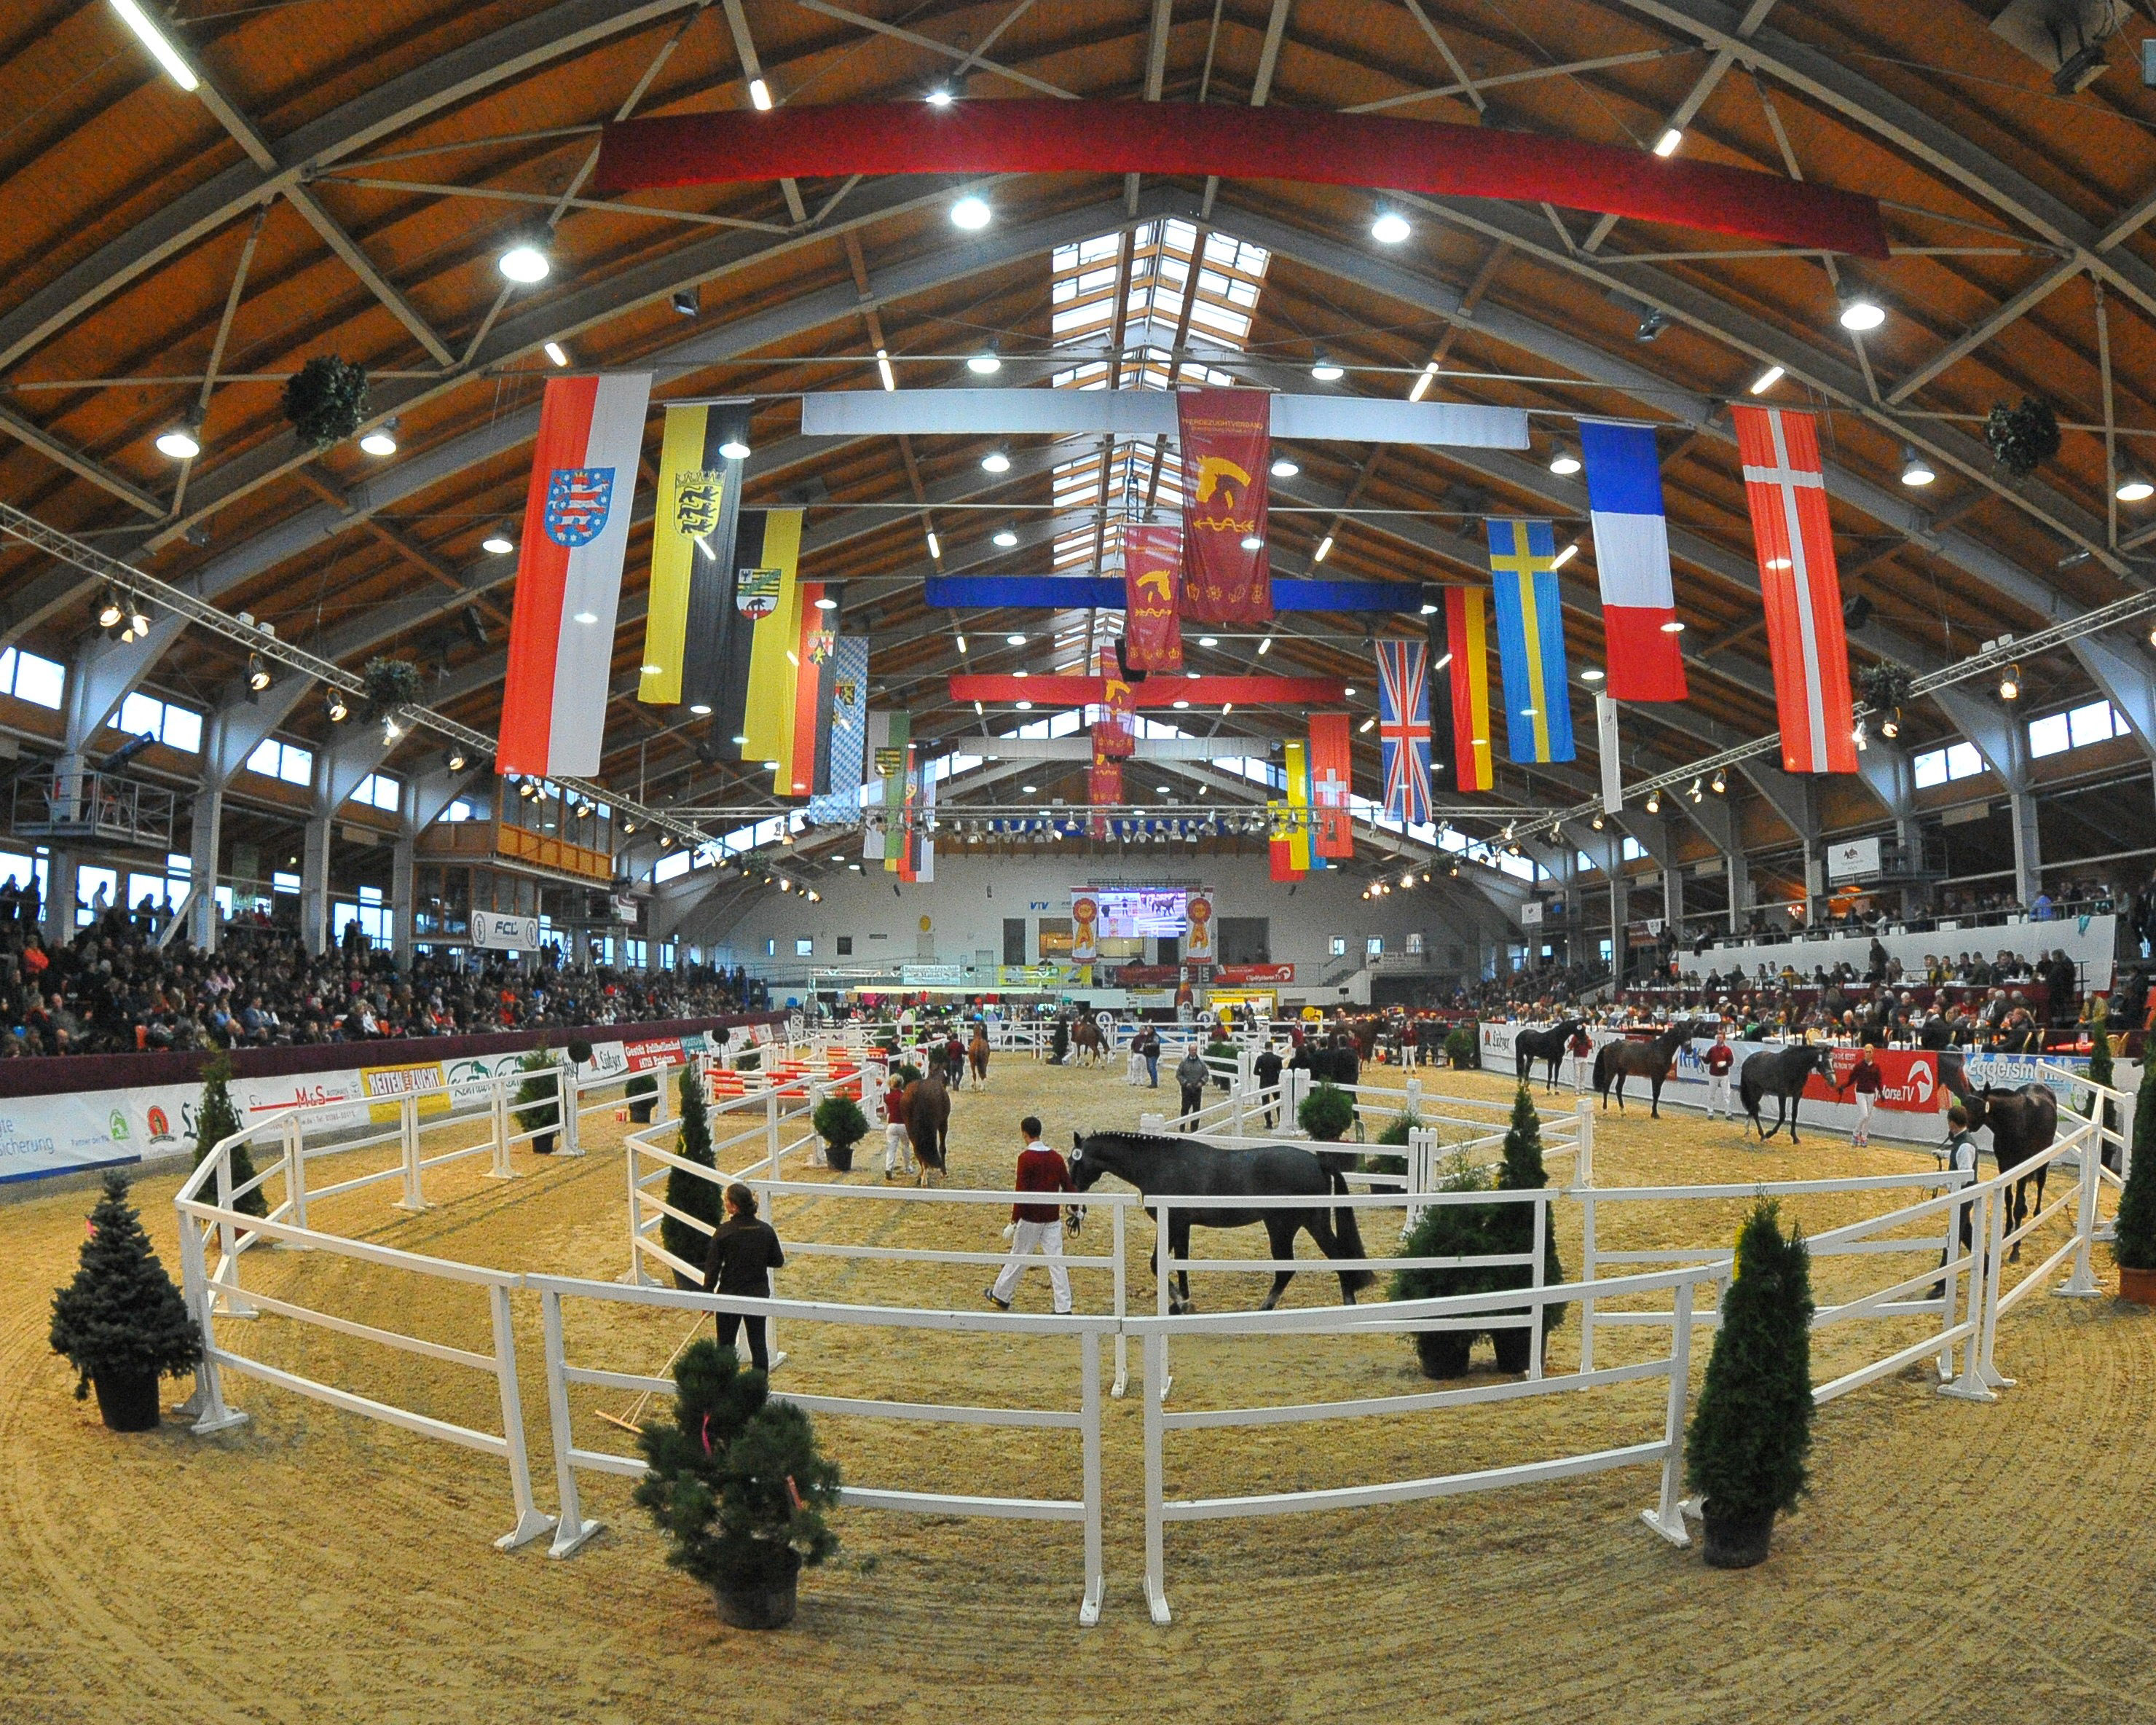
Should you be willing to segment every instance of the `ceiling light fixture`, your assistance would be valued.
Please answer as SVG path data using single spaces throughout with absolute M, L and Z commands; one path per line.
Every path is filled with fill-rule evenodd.
M 1659 814 L 1660 806 L 1659 792 L 1656 790 L 1649 792 L 1645 804 L 1646 812 L 1650 814 Z
M 2123 465 L 2119 470 L 2114 495 L 2118 501 L 2128 503 L 2140 503 L 2156 495 L 2156 483 L 2138 469 Z
M 998 547 L 1007 549 L 1014 547 L 1018 543 L 1018 536 L 1014 531 L 1007 527 L 997 531 L 992 536 L 992 542 Z
M 557 367 L 566 368 L 570 363 L 569 357 L 558 341 L 548 341 L 543 344 L 543 351 L 549 360 Z
M 938 536 L 933 529 L 926 531 L 926 543 L 932 559 L 940 562 L 942 554 Z
M 1673 155 L 1681 146 L 1684 135 L 1681 129 L 1671 126 L 1664 131 L 1653 146 L 1653 153 L 1659 157 L 1666 159 Z
M 748 92 L 752 106 L 757 112 L 769 112 L 774 105 L 767 84 L 762 77 L 755 77 L 749 80 Z
M 192 92 L 199 87 L 199 80 L 136 0 L 111 0 L 115 9 L 137 38 L 183 91 Z
M 886 393 L 895 393 L 897 388 L 893 368 L 886 349 L 880 347 L 875 352 L 875 360 L 882 387 Z
M 1553 561 L 1551 567 L 1554 570 L 1562 568 L 1576 557 L 1579 549 L 1579 542 L 1574 541 L 1568 544 L 1558 551 Z
M 835 599 L 827 596 L 818 598 L 815 602 L 815 608 L 825 611 L 836 610 L 839 603 Z
M 502 252 L 497 260 L 498 270 L 505 279 L 517 285 L 533 285 L 545 280 L 551 272 L 551 261 L 547 254 L 538 244 L 521 240 Z
M 1424 398 L 1440 372 L 1440 362 L 1434 360 L 1429 362 L 1411 388 L 1409 398 L 1409 403 L 1419 403 Z
M 1216 647 L 1219 644 L 1217 637 L 1211 635 L 1204 635 L 1199 638 L 1198 645 L 1205 648 Z
M 1853 332 L 1867 332 L 1881 327 L 1886 320 L 1886 311 L 1882 305 L 1867 295 L 1860 294 L 1842 300 L 1840 305 L 1839 321 L 1842 327 Z
M 1016 710 L 1022 711 L 1030 711 L 1033 708 L 1033 704 L 1030 701 L 1020 700 L 1014 703 Z
M 1582 682 L 1599 682 L 1604 679 L 1605 672 L 1599 668 L 1590 667 L 1581 670 L 1580 676 Z
M 2020 692 L 2020 673 L 2018 665 L 2009 667 L 2003 675 L 1999 687 L 1999 695 L 2001 701 L 2011 702 L 2017 700 Z
M 1312 563 L 1322 563 L 1331 553 L 1334 546 L 1334 536 L 1328 532 L 1322 540 L 1313 554 Z
M 690 710 L 692 715 L 697 716 L 708 716 L 713 710 L 708 704 L 699 702 L 690 704 Z
M 1393 209 L 1380 208 L 1370 229 L 1373 238 L 1382 244 L 1394 245 L 1402 244 L 1410 237 L 1413 230 L 1411 225 L 1403 215 Z
M 968 357 L 966 363 L 968 370 L 978 375 L 993 375 L 1000 370 L 1002 362 L 996 349 L 991 347 Z
M 272 675 L 266 663 L 259 653 L 249 652 L 248 664 L 247 681 L 249 691 L 258 693 L 268 690 L 273 680 Z
M 1027 638 L 1023 633 L 1011 633 L 1006 636 L 1007 644 L 1013 646 L 1021 646 L 1025 644 Z
M 993 475 L 999 475 L 1008 472 L 1011 466 L 1011 460 L 1006 450 L 996 449 L 982 457 L 980 465 L 983 470 Z
M 1317 381 L 1329 382 L 1340 380 L 1344 375 L 1344 368 L 1323 354 L 1319 354 L 1315 359 L 1310 369 L 1310 375 Z
M 396 453 L 398 446 L 395 434 L 398 423 L 396 418 L 392 417 L 368 431 L 359 439 L 359 447 L 365 454 L 379 458 L 385 458 Z
M 1549 471 L 1559 476 L 1568 477 L 1579 472 L 1582 466 L 1581 458 L 1568 446 L 1560 443 L 1553 451 L 1548 466 Z
M 349 718 L 349 707 L 343 692 L 333 687 L 326 693 L 326 711 L 328 721 L 333 725 L 343 724 Z
M 1296 476 L 1301 470 L 1298 464 L 1291 458 L 1283 456 L 1274 459 L 1270 470 L 1272 477 L 1278 479 L 1289 479 Z
M 117 627 L 126 614 L 121 598 L 116 589 L 107 586 L 100 602 L 95 615 L 97 624 L 102 629 L 109 631 Z
M 1748 386 L 1748 393 L 1756 396 L 1763 395 L 1781 381 L 1786 374 L 1784 367 L 1777 363 L 1770 366 Z
M 1913 446 L 1905 444 L 1903 450 L 1903 466 L 1900 475 L 1901 482 L 1906 486 L 1914 488 L 1930 485 L 1935 481 L 1938 474 L 1927 459 L 1917 454 Z
M 940 109 L 950 107 L 954 100 L 952 93 L 946 87 L 939 86 L 932 90 L 925 99 L 929 105 Z
M 513 553 L 517 547 L 506 530 L 496 527 L 482 542 L 482 549 L 491 555 L 502 556 Z
M 1269 635 L 1261 639 L 1256 649 L 1258 657 L 1265 656 L 1270 651 L 1272 644 L 1272 638 Z
M 1717 768 L 1711 782 L 1711 788 L 1717 795 L 1726 793 L 1727 782 L 1723 771 Z
M 203 412 L 198 408 L 191 410 L 180 424 L 161 433 L 155 439 L 155 445 L 161 453 L 173 459 L 191 459 L 201 453 L 199 434 L 203 422 Z
M 1672 619 L 1659 625 L 1661 632 L 1672 634 L 1682 633 L 1686 626 L 1681 620 Z
M 954 225 L 965 231 L 978 231 L 986 228 L 993 219 L 993 212 L 986 201 L 977 195 L 969 195 L 960 199 L 951 208 L 950 218 Z
M 735 462 L 744 461 L 752 454 L 751 447 L 745 439 L 745 432 L 729 433 L 719 446 L 718 452 L 724 459 Z
M 1261 536 L 1254 533 L 1244 536 L 1240 542 L 1240 547 L 1245 551 L 1254 552 L 1264 549 L 1265 542 Z

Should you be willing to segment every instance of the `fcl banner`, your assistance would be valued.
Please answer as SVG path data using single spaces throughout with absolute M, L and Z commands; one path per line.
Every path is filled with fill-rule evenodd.
M 1571 762 L 1575 757 L 1553 531 L 1548 521 L 1495 519 L 1486 522 L 1511 760 L 1521 764 Z
M 1183 512 L 1184 613 L 1194 622 L 1269 622 L 1273 616 L 1267 548 L 1270 397 L 1262 390 L 1200 389 L 1178 392 L 1177 398 L 1183 480 L 1188 498 Z
M 1178 608 L 1178 593 L 1183 582 L 1183 534 L 1174 525 L 1125 524 L 1122 529 L 1125 564 L 1126 611 L 1123 640 L 1125 661 L 1130 670 L 1141 672 L 1181 670 L 1183 665 Z
M 1733 404 L 1732 410 L 1758 557 L 1764 613 L 1776 690 L 1784 770 L 1791 773 L 1856 773 L 1858 769 L 1853 736 L 1853 711 L 1840 592 L 1814 416 L 1806 413 Z
M 620 584 L 650 382 L 650 373 L 549 379 L 546 385 L 521 539 L 496 762 L 498 774 L 591 777 L 598 773 L 611 674 Z
M 1426 647 L 1421 643 L 1383 640 L 1377 644 L 1380 711 L 1379 731 L 1384 787 L 1383 803 L 1387 811 L 1408 824 L 1425 824 L 1431 819 L 1430 715 Z
M 1310 722 L 1310 767 L 1312 801 L 1317 818 L 1312 845 L 1314 854 L 1329 860 L 1353 857 L 1353 836 L 1349 803 L 1352 784 L 1351 720 L 1348 714 L 1313 714 Z

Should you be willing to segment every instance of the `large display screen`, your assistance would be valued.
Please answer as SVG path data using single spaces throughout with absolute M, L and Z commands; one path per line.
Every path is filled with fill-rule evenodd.
M 1182 938 L 1188 927 L 1187 892 L 1184 889 L 1101 889 L 1094 895 L 1098 901 L 1100 934 L 1106 938 Z

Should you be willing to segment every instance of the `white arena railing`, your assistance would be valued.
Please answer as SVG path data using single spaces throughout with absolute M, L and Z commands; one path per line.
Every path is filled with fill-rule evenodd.
M 408 1213 L 433 1208 L 425 1183 L 442 1167 L 485 1157 L 485 1178 L 517 1178 L 511 1153 L 536 1136 L 514 1118 L 521 1070 L 457 1090 L 446 1112 L 415 1096 L 377 1103 L 377 1125 L 354 1133 L 349 1101 L 279 1111 L 216 1144 L 177 1196 L 183 1291 L 206 1348 L 185 1412 L 204 1434 L 244 1421 L 223 1396 L 231 1373 L 502 1461 L 510 1476 L 510 1548 L 553 1529 L 562 1554 L 588 1540 L 577 1472 L 638 1472 L 636 1458 L 578 1445 L 569 1425 L 571 1386 L 671 1391 L 642 1361 L 569 1362 L 562 1339 L 564 1301 L 762 1313 L 810 1332 L 831 1325 L 1006 1335 L 1026 1350 L 1076 1337 L 1082 1355 L 1074 1407 L 978 1408 L 795 1394 L 781 1380 L 773 1393 L 837 1416 L 1079 1430 L 1084 1486 L 1077 1498 L 963 1498 L 850 1486 L 853 1506 L 1084 1522 L 1084 1621 L 1095 1620 L 1101 1595 L 1099 1340 L 1116 1337 L 1118 1394 L 1131 1335 L 1145 1342 L 1148 1599 L 1165 1621 L 1160 1532 L 1164 1522 L 1401 1502 L 1661 1461 L 1665 1502 L 1647 1517 L 1666 1538 L 1683 1537 L 1672 1493 L 1681 1458 L 1684 1366 L 1694 1325 L 1715 1323 L 1730 1266 L 1723 1224 L 1681 1230 L 1717 1243 L 1612 1252 L 1594 1239 L 1595 1213 L 1609 1204 L 1727 1205 L 1767 1192 L 1802 1206 L 1814 1194 L 1876 1192 L 1913 1202 L 1811 1236 L 1821 1259 L 1916 1258 L 1887 1268 L 1887 1281 L 1820 1309 L 1819 1327 L 1877 1320 L 1937 1319 L 1814 1391 L 1822 1403 L 1927 1357 L 1938 1360 L 1943 1393 L 1988 1401 L 2012 1383 L 1996 1363 L 1999 1321 L 2068 1271 L 2059 1296 L 2095 1295 L 2091 1246 L 2104 1235 L 2102 1193 L 2123 1178 L 2132 1097 L 2073 1075 L 2057 1142 L 2032 1163 L 1983 1180 L 1944 1173 L 1747 1185 L 1623 1189 L 1594 1185 L 1592 1117 L 1544 1121 L 1546 1155 L 1573 1154 L 1573 1178 L 1532 1193 L 1440 1192 L 1438 1155 L 1495 1158 L 1510 1105 L 1498 1101 L 1355 1086 L 1368 1122 L 1413 1106 L 1425 1124 L 1412 1135 L 1402 1173 L 1351 1174 L 1355 1190 L 1325 1204 L 1415 1214 L 1434 1203 L 1525 1201 L 1535 1206 L 1534 1250 L 1492 1260 L 1527 1271 L 1527 1286 L 1469 1299 L 1168 1316 L 1162 1271 L 1239 1276 L 1291 1267 L 1264 1258 L 1169 1257 L 1167 1225 L 1157 1230 L 1153 1315 L 1127 1312 L 1124 1250 L 1132 1208 L 1173 1216 L 1220 1202 L 1093 1190 L 1084 1205 L 1108 1212 L 1109 1251 L 1065 1260 L 1076 1274 L 1104 1279 L 1106 1311 L 1068 1318 L 943 1310 L 935 1301 L 863 1307 L 811 1299 L 745 1300 L 649 1286 L 654 1276 L 697 1275 L 658 1240 L 665 1179 L 681 1168 L 716 1183 L 739 1178 L 803 1224 L 862 1203 L 1004 1207 L 1029 1194 L 789 1179 L 789 1161 L 821 1161 L 809 1115 L 829 1089 L 865 1082 L 874 1100 L 875 1055 L 843 1035 L 820 1034 L 766 1046 L 764 1070 L 736 1071 L 700 1056 L 722 1173 L 660 1149 L 678 1067 L 593 1079 L 557 1069 L 561 1152 L 581 1154 L 579 1122 L 636 1099 L 654 1101 L 654 1121 L 627 1134 L 630 1275 L 623 1283 L 486 1268 L 346 1238 L 311 1222 L 308 1207 L 379 1186 Z M 1671 1421 L 1660 1440 L 1511 1467 L 1322 1491 L 1168 1501 L 1161 1486 L 1161 1438 L 1168 1430 L 1347 1419 L 1553 1394 L 1659 1375 L 1671 1384 Z M 1374 1334 L 1390 1330 L 1534 1327 L 1540 1307 L 1559 1301 L 1582 1307 L 1582 1369 L 1548 1373 L 1533 1347 L 1530 1376 L 1517 1383 L 1345 1402 L 1168 1412 L 1170 1338 L 1206 1334 Z M 244 1267 L 264 1242 L 482 1291 L 490 1347 L 462 1347 L 364 1322 L 249 1285 Z M 490 1377 L 493 1418 L 399 1405 L 256 1357 L 234 1344 L 235 1322 L 281 1319 Z M 521 1291 L 540 1297 L 561 1517 L 544 1515 L 533 1502 L 511 1300 Z M 851 1259 L 978 1270 L 1006 1254 L 814 1239 L 805 1224 L 785 1245 L 803 1263 Z M 1587 1252 L 1578 1283 L 1541 1286 L 1543 1253 L 1558 1204 L 1581 1204 Z M 1643 1363 L 1598 1364 L 1594 1334 L 1611 1326 L 1670 1329 L 1670 1356 Z M 2008 1227 L 2007 1190 L 2040 1165 L 2067 1182 L 2017 1228 Z M 1359 1260 L 1372 1271 L 1462 1263 L 1391 1256 Z M 252 1181 L 234 1183 L 231 1153 L 244 1143 L 259 1163 Z M 1264 1097 L 1238 1075 L 1225 1106 L 1260 1105 Z M 1291 1260 L 1299 1275 L 1328 1276 L 1336 1266 L 1318 1257 Z M 251 1190 L 269 1206 L 260 1219 L 234 1208 Z M 1961 1249 L 1958 1213 L 1967 1209 L 1978 1249 Z M 630 1098 L 627 1085 L 648 1075 L 658 1095 Z M 1661 1310 L 1627 1309 L 1661 1292 L 1671 1296 Z M 2032 1260 L 2025 1271 L 2006 1261 L 2017 1245 Z
M 1126 1327 L 1144 1338 L 1146 1594 L 1152 1621 L 1164 1625 L 1172 1620 L 1166 1592 L 1164 1533 L 1167 1523 L 1355 1508 L 1572 1478 L 1626 1466 L 1659 1464 L 1661 1478 L 1656 1505 L 1642 1519 L 1672 1544 L 1689 1544 L 1681 1506 L 1694 1289 L 1715 1271 L 1697 1266 L 1585 1285 L 1559 1285 L 1481 1295 L 1371 1306 L 1133 1319 Z M 1543 1305 L 1577 1300 L 1591 1290 L 1605 1298 L 1673 1289 L 1671 1352 L 1661 1358 L 1603 1369 L 1461 1389 L 1337 1401 L 1168 1412 L 1164 1404 L 1170 1337 L 1280 1335 L 1358 1335 L 1440 1328 L 1490 1327 L 1493 1314 L 1532 1303 L 1524 1322 L 1538 1327 Z M 1611 1385 L 1660 1378 L 1667 1384 L 1661 1436 L 1635 1444 L 1492 1469 L 1321 1490 L 1172 1499 L 1165 1495 L 1165 1438 L 1169 1430 L 1247 1427 L 1378 1417 L 1596 1390 Z

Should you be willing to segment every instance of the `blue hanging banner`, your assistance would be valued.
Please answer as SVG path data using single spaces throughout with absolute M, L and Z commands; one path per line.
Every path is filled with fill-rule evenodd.
M 1121 577 L 1101 578 L 1078 576 L 931 577 L 926 580 L 924 602 L 930 608 L 1124 609 L 1126 585 Z M 1424 602 L 1419 583 L 1277 578 L 1271 582 L 1272 608 L 1276 611 L 1420 614 Z

